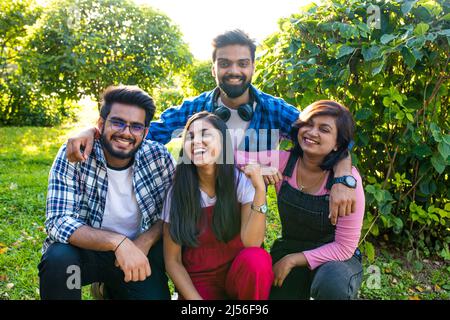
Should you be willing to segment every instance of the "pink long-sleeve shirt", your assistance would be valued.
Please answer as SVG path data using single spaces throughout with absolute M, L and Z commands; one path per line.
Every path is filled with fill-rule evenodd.
M 303 253 L 309 265 L 312 270 L 329 261 L 344 261 L 350 259 L 356 250 L 360 238 L 365 206 L 365 199 L 361 176 L 355 167 L 352 167 L 352 174 L 357 181 L 356 194 L 356 203 L 355 212 L 346 217 L 338 217 L 335 233 L 335 240 L 332 242 L 311 250 L 305 251 Z M 272 166 L 276 168 L 282 173 L 289 159 L 290 153 L 286 151 L 272 150 L 273 151 L 252 152 L 236 151 L 236 161 L 238 165 L 257 162 L 268 166 Z M 297 179 L 296 175 L 298 162 L 297 161 L 291 177 L 284 178 L 290 185 L 298 190 Z M 329 173 L 327 173 L 320 188 L 314 195 L 322 195 L 329 194 L 329 190 L 325 189 Z M 278 194 L 281 187 L 281 182 L 275 186 Z

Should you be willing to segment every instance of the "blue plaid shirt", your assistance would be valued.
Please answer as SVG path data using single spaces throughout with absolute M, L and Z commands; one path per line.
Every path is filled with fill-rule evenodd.
M 249 125 L 248 129 L 254 129 L 256 133 L 262 132 L 262 135 L 257 135 L 256 140 L 246 136 L 244 141 L 245 145 L 239 148 L 248 151 L 256 144 L 259 146 L 261 138 L 267 139 L 267 144 L 263 150 L 270 149 L 275 149 L 279 141 L 271 141 L 271 130 L 279 130 L 279 138 L 290 138 L 291 125 L 299 118 L 300 111 L 280 98 L 277 98 L 258 90 L 252 85 L 250 89 L 255 97 L 256 105 L 255 111 Z M 169 142 L 173 136 L 177 136 L 177 130 L 181 130 L 192 115 L 201 111 L 207 111 L 212 112 L 214 107 L 214 90 L 204 93 L 190 100 L 186 100 L 179 106 L 169 108 L 161 114 L 160 120 L 151 122 L 151 124 L 147 138 L 148 139 L 165 144 Z M 251 151 L 259 151 L 259 148 Z
M 50 171 L 47 198 L 45 228 L 48 236 L 45 241 L 42 250 L 43 254 L 53 242 L 67 243 L 70 237 L 79 227 L 86 225 L 96 228 L 101 228 L 106 201 L 108 184 L 107 175 L 107 165 L 100 142 L 96 140 L 94 144 L 93 151 L 87 160 L 82 163 L 70 163 L 66 158 L 66 144 L 61 147 Z M 166 148 L 159 143 L 147 140 L 143 142 L 135 156 L 135 160 L 132 167 L 133 173 L 133 184 L 139 209 L 142 215 L 141 233 L 147 231 L 161 216 L 162 207 L 166 192 L 171 185 L 175 169 L 175 161 Z

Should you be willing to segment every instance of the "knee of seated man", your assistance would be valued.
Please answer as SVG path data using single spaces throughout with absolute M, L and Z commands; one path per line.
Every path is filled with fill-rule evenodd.
M 44 255 L 42 259 L 42 264 L 52 267 L 65 267 L 73 264 L 77 264 L 79 260 L 79 253 L 78 249 L 69 244 L 57 243 L 53 243 L 47 250 Z

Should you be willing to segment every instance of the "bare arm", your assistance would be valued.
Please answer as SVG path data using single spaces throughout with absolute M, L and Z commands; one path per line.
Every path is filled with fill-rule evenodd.
M 247 203 L 241 207 L 241 239 L 245 247 L 259 247 L 263 243 L 265 234 L 266 219 L 266 215 L 251 209 L 251 203 Z M 255 189 L 255 195 L 253 201 L 253 205 L 257 206 L 261 206 L 266 203 L 266 191 L 264 181 L 261 174 L 261 169 L 259 165 L 252 164 L 246 166 L 244 169 L 244 173 L 250 178 Z
M 73 233 L 69 239 L 69 243 L 80 248 L 98 251 L 114 251 L 118 265 L 125 274 L 124 282 L 135 281 L 144 281 L 151 273 L 149 262 L 147 257 L 131 240 L 120 234 L 105 230 L 101 230 L 87 226 L 82 226 Z
M 73 233 L 69 239 L 70 244 L 80 248 L 85 249 L 97 251 L 114 251 L 120 242 L 123 240 L 124 236 L 120 234 L 114 232 L 93 228 L 89 226 L 84 225 L 79 228 Z
M 164 223 L 163 231 L 164 257 L 166 269 L 167 272 L 170 277 L 175 285 L 175 286 L 184 299 L 189 300 L 202 300 L 202 298 L 198 292 L 193 284 L 191 279 L 186 269 L 182 263 L 182 256 L 181 246 L 174 242 L 171 237 L 169 231 L 169 224 Z
M 145 255 L 147 255 L 151 248 L 157 241 L 161 239 L 162 234 L 163 222 L 162 220 L 158 220 L 150 229 L 140 235 L 134 240 L 133 241 L 137 247 L 141 249 Z

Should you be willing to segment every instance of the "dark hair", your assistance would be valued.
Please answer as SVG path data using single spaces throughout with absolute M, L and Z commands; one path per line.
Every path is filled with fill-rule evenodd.
M 216 55 L 217 49 L 225 47 L 231 45 L 240 45 L 247 46 L 250 50 L 251 58 L 254 63 L 255 57 L 256 45 L 253 39 L 249 38 L 249 36 L 243 31 L 239 29 L 234 29 L 236 30 L 227 31 L 224 33 L 219 35 L 213 39 L 212 44 L 213 48 L 212 57 L 213 63 L 216 59 Z
M 291 135 L 295 145 L 292 151 L 297 152 L 302 156 L 303 155 L 303 151 L 300 146 L 298 140 L 298 130 L 310 121 L 313 117 L 327 115 L 334 117 L 336 121 L 337 133 L 337 143 L 338 147 L 337 151 L 332 150 L 324 159 L 320 166 L 321 169 L 326 170 L 330 170 L 340 160 L 344 158 L 349 154 L 348 150 L 350 142 L 353 141 L 354 129 L 354 121 L 351 112 L 344 106 L 335 101 L 327 100 L 321 100 L 313 103 L 302 111 L 299 118 L 292 126 Z
M 121 103 L 129 105 L 137 106 L 145 110 L 146 117 L 145 118 L 145 126 L 148 127 L 154 115 L 155 111 L 155 106 L 154 101 L 151 96 L 137 86 L 119 85 L 121 86 L 110 86 L 103 92 L 101 100 L 102 100 L 102 103 L 100 111 L 100 116 L 104 119 L 106 119 L 110 112 L 113 103 Z
M 171 194 L 170 219 L 170 226 L 169 230 L 172 238 L 177 244 L 193 247 L 197 246 L 198 242 L 197 238 L 201 231 L 199 226 L 204 223 L 206 218 L 202 217 L 201 200 L 197 167 L 190 161 L 183 161 L 183 151 L 184 143 L 188 129 L 193 122 L 200 119 L 205 119 L 222 133 L 222 146 L 221 157 L 223 161 L 217 163 L 216 178 L 215 186 L 216 198 L 212 222 L 212 229 L 217 239 L 223 242 L 227 242 L 234 238 L 240 231 L 240 227 L 241 223 L 239 205 L 236 193 L 234 155 L 232 154 L 228 155 L 231 160 L 227 161 L 227 153 L 233 151 L 229 142 L 231 141 L 225 122 L 215 115 L 205 111 L 193 115 L 188 121 L 183 132 L 183 146 L 180 152 L 180 159 L 177 165 Z

